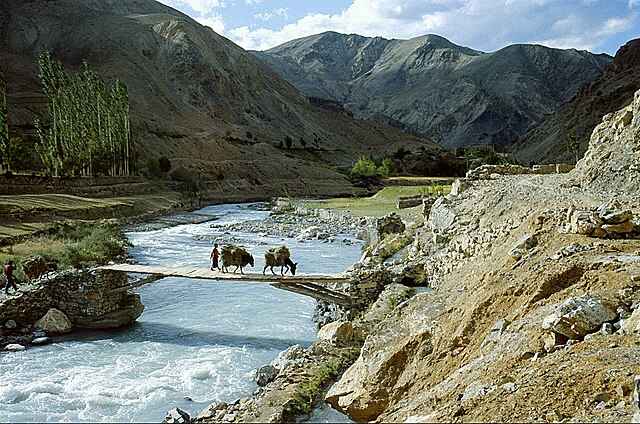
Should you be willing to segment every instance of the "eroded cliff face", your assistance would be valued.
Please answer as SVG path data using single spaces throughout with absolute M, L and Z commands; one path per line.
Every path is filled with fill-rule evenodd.
M 634 376 L 640 372 L 637 322 L 640 318 L 640 206 L 637 201 L 639 171 L 637 167 L 640 107 L 639 92 L 633 105 L 605 119 L 595 131 L 587 157 L 569 175 L 495 175 L 486 180 L 465 181 L 466 190 L 435 203 L 425 224 L 408 230 L 414 240 L 401 264 L 389 266 L 376 265 L 378 272 L 387 272 L 389 281 L 400 280 L 420 268 L 433 288 L 401 304 L 367 335 L 360 357 L 327 394 L 326 401 L 357 419 L 384 422 L 481 421 L 626 421 L 635 413 L 633 402 Z M 584 232 L 583 215 L 612 232 Z

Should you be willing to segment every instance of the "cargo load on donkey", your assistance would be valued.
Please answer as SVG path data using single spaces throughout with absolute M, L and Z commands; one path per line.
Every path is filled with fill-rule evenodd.
M 254 258 L 248 251 L 241 247 L 230 245 L 223 247 L 222 252 L 222 272 L 228 272 L 228 266 L 234 266 L 237 268 L 232 272 L 236 273 L 240 269 L 241 274 L 244 274 L 243 269 L 246 265 L 254 266 Z
M 268 269 L 269 267 L 273 275 L 276 275 L 273 268 L 277 266 L 281 266 L 281 275 L 284 275 L 291 270 L 291 274 L 295 276 L 298 264 L 293 262 L 290 257 L 291 257 L 290 250 L 285 246 L 280 247 L 269 249 L 265 254 L 265 266 L 263 270 L 263 275 L 266 274 L 267 267 Z

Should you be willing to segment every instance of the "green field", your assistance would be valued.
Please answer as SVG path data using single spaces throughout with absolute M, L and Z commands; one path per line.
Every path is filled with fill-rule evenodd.
M 442 185 L 427 185 L 425 186 L 398 186 L 386 187 L 375 195 L 370 197 L 362 198 L 338 198 L 316 201 L 310 201 L 304 202 L 305 206 L 312 208 L 323 209 L 332 209 L 346 211 L 356 216 L 365 216 L 380 217 L 395 212 L 402 216 L 415 214 L 415 208 L 411 209 L 398 210 L 396 204 L 399 197 L 423 195 L 444 195 L 450 192 L 451 187 Z
M 93 199 L 61 194 L 0 196 L 0 239 L 28 235 L 47 228 L 53 223 L 58 221 L 75 220 L 90 220 L 120 218 L 169 209 L 179 202 L 181 197 L 176 193 L 161 193 L 157 194 L 102 199 Z

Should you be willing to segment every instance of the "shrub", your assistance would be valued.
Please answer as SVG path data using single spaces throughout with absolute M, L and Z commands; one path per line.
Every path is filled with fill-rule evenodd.
M 378 169 L 378 175 L 384 178 L 389 177 L 394 171 L 394 164 L 392 160 L 388 158 L 387 158 L 382 161 L 382 163 Z
M 356 163 L 353 167 L 351 171 L 351 175 L 358 178 L 366 178 L 373 177 L 378 175 L 378 169 L 374 161 L 370 159 L 365 157 L 361 157 Z

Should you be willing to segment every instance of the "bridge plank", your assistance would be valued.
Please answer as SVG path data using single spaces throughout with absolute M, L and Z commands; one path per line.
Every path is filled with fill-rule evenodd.
M 211 271 L 206 268 L 184 267 L 171 268 L 160 266 L 156 266 L 125 264 L 118 264 L 99 267 L 98 269 L 102 270 L 171 277 L 191 278 L 196 279 L 230 282 L 239 282 L 265 284 L 279 283 L 286 284 L 306 283 L 321 284 L 329 284 L 349 282 L 349 279 L 343 275 L 313 275 L 281 276 L 265 275 L 257 273 L 244 272 L 246 274 L 234 273 L 224 273 L 217 271 Z

